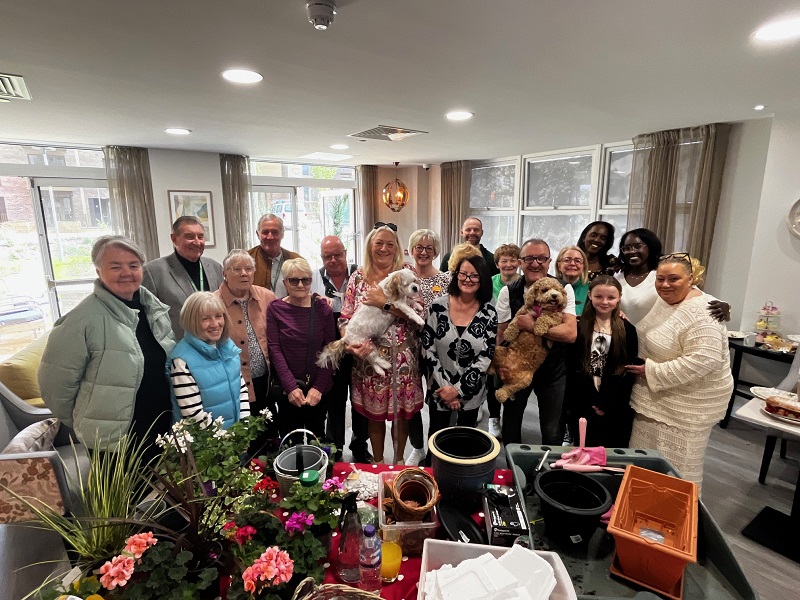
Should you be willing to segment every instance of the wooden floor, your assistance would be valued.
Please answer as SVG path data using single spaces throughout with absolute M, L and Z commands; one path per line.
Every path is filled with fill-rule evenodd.
M 706 458 L 702 500 L 722 531 L 752 586 L 763 600 L 784 600 L 800 597 L 800 565 L 742 536 L 740 531 L 767 505 L 789 513 L 800 466 L 800 443 L 789 443 L 787 458 L 781 460 L 776 449 L 765 485 L 760 485 L 757 480 L 766 433 L 732 418 L 727 429 L 714 428 Z M 538 412 L 535 402 L 529 402 L 523 422 L 523 442 L 539 443 L 541 439 L 538 427 Z M 488 415 L 484 415 L 478 426 L 485 430 L 488 426 Z M 393 456 L 388 438 L 384 457 Z M 424 409 L 423 419 L 427 433 L 427 409 Z M 345 460 L 350 460 L 349 451 L 345 450 Z M 411 451 L 407 447 L 405 456 Z

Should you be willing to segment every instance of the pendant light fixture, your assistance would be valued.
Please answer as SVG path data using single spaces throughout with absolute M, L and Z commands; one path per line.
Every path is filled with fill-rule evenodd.
M 395 161 L 395 179 L 384 186 L 382 196 L 384 204 L 394 212 L 398 212 L 409 203 L 410 195 L 408 188 L 397 176 L 397 170 L 399 163 Z

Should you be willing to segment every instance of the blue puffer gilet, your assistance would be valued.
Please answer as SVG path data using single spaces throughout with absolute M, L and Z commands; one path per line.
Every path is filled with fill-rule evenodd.
M 172 359 L 179 358 L 185 361 L 199 388 L 204 411 L 212 414 L 214 418 L 224 417 L 223 428 L 227 428 L 240 419 L 240 401 L 241 369 L 239 355 L 242 351 L 229 338 L 223 343 L 213 346 L 186 332 L 184 337 L 175 347 L 168 357 L 167 372 Z M 175 422 L 182 418 L 181 414 L 172 389 L 173 418 Z

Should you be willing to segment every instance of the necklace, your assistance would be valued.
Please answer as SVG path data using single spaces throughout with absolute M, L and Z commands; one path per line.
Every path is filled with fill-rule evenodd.
M 626 280 L 635 280 L 640 282 L 644 280 L 649 274 L 649 270 L 648 272 L 637 274 L 630 273 L 625 276 Z

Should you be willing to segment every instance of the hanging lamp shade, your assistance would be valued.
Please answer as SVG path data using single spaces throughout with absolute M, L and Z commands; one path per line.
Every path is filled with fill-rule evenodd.
M 394 212 L 398 212 L 409 203 L 410 195 L 408 187 L 396 176 L 394 180 L 386 184 L 383 189 L 382 196 L 384 204 Z M 396 170 L 399 163 L 395 163 Z

